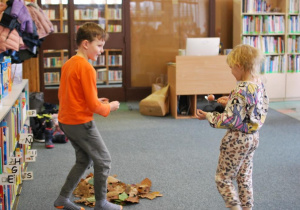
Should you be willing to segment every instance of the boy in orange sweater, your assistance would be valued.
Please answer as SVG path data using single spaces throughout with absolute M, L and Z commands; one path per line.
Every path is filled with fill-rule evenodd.
M 93 163 L 94 167 L 94 183 L 96 204 L 95 205 L 95 210 L 121 210 L 122 206 L 116 205 L 111 203 L 106 200 L 107 186 L 106 182 L 108 177 L 111 165 L 111 158 L 106 146 L 97 128 L 93 118 L 94 113 L 101 115 L 105 117 L 109 115 L 111 111 L 118 110 L 120 102 L 116 101 L 108 102 L 107 98 L 98 98 L 97 94 L 96 79 L 96 72 L 92 65 L 88 62 L 88 59 L 95 61 L 100 54 L 104 52 L 103 48 L 105 43 L 108 38 L 108 34 L 100 27 L 95 23 L 86 23 L 77 30 L 76 42 L 78 46 L 78 50 L 77 54 L 68 60 L 63 66 L 58 96 L 59 100 L 59 111 L 58 116 L 59 126 L 68 138 L 75 150 L 76 158 L 76 162 L 69 174 L 62 188 L 59 196 L 54 203 L 54 206 L 59 209 L 74 210 L 82 210 L 83 208 L 76 205 L 68 199 L 88 167 Z

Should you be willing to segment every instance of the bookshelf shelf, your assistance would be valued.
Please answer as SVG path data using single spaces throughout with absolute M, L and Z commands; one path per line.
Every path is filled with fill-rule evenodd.
M 2 183 L 5 178 L 6 177 L 14 175 L 13 182 L 5 184 L 0 184 L 0 194 L 5 197 L 1 197 L 1 204 L 0 202 L 1 209 L 16 209 L 16 205 L 18 202 L 18 195 L 20 194 L 23 180 L 22 173 L 27 171 L 27 164 L 25 156 L 30 148 L 30 145 L 20 144 L 19 139 L 21 133 L 29 133 L 29 121 L 27 116 L 27 112 L 29 105 L 29 97 L 28 80 L 24 79 L 20 84 L 14 84 L 11 91 L 3 99 L 2 107 L 0 107 L 0 136 L 1 160 L 0 164 L 2 165 L 0 172 L 2 179 Z M 6 170 L 6 168 L 9 168 L 9 164 L 11 166 L 18 166 L 19 174 L 15 174 Z M 20 157 L 21 161 L 17 163 L 12 164 L 10 159 Z M 5 203 L 5 206 L 2 204 Z
M 300 22 L 299 18 L 300 4 L 300 0 L 233 0 L 233 18 L 233 47 L 241 43 L 249 44 L 260 49 L 265 53 L 266 59 L 261 70 L 262 76 L 266 82 L 266 85 L 270 99 L 274 101 L 279 100 L 295 100 L 300 99 L 300 92 L 297 93 L 295 90 L 299 90 L 300 86 L 300 80 L 299 75 L 300 69 L 299 65 L 300 43 Z

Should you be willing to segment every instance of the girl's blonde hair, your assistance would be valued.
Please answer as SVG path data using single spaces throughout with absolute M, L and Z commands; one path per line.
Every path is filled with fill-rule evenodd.
M 108 33 L 97 24 L 93 22 L 88 22 L 79 27 L 79 28 L 76 35 L 76 42 L 77 46 L 79 46 L 83 40 L 87 40 L 90 42 L 94 41 L 96 37 L 97 38 L 100 40 L 102 40 L 107 41 L 109 37 Z
M 264 60 L 264 56 L 262 52 L 258 49 L 246 44 L 241 44 L 234 47 L 234 49 L 228 54 L 227 58 L 227 62 L 230 67 L 237 66 L 241 67 L 244 71 L 249 71 L 253 77 L 257 77 L 260 66 L 260 65 Z

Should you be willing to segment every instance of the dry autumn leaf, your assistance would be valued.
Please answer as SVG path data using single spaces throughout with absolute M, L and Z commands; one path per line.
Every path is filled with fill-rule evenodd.
M 146 178 L 141 182 L 137 184 L 126 184 L 117 179 L 115 174 L 114 176 L 109 176 L 107 180 L 108 185 L 107 186 L 107 201 L 114 202 L 123 205 L 127 203 L 139 203 L 139 198 L 147 198 L 151 200 L 157 197 L 161 197 L 163 195 L 158 192 L 151 192 L 152 183 L 150 179 Z M 91 173 L 85 178 L 87 179 L 82 179 L 76 188 L 73 193 L 76 197 L 80 197 L 80 199 L 75 201 L 76 203 L 80 203 L 90 207 L 95 207 L 94 193 L 93 178 L 93 173 Z

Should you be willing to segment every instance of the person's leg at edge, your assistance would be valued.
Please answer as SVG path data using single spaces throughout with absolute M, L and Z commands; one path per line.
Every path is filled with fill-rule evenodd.
M 63 130 L 69 139 L 78 139 L 77 143 L 80 147 L 88 156 L 93 161 L 94 165 L 94 181 L 95 197 L 96 201 L 95 210 L 119 210 L 123 207 L 107 202 L 106 198 L 107 190 L 107 178 L 110 171 L 111 159 L 110 155 L 102 138 L 93 120 L 90 122 L 79 125 L 74 129 L 69 130 L 69 126 L 63 125 Z
M 59 209 L 76 210 L 82 210 L 85 209 L 79 206 L 78 206 L 69 200 L 70 197 L 72 193 L 78 184 L 80 180 L 84 174 L 86 170 L 91 164 L 92 162 L 88 154 L 83 151 L 74 141 L 70 139 L 70 141 L 75 150 L 76 159 L 76 163 L 75 164 L 70 171 L 62 188 L 59 196 L 54 203 L 54 206 Z
M 237 180 L 239 191 L 239 197 L 242 204 L 242 209 L 245 210 L 252 210 L 253 204 L 254 204 L 253 191 L 252 179 L 253 163 L 253 158 L 255 151 L 257 148 L 259 144 L 259 134 L 257 131 L 256 133 L 247 135 L 247 141 L 250 149 L 248 150 L 246 154 L 248 154 L 246 158 L 244 160 L 241 166 L 237 176 Z
M 228 131 L 223 138 L 220 147 L 220 152 L 218 166 L 216 172 L 215 181 L 219 192 L 225 202 L 227 208 L 234 210 L 241 210 L 241 203 L 237 192 L 233 184 L 233 181 L 236 177 L 239 170 L 240 165 L 243 160 L 243 156 L 242 159 L 240 155 L 244 153 L 240 149 L 244 142 L 241 141 L 242 135 L 240 132 L 232 131 Z
M 88 150 L 91 157 L 94 163 L 94 177 L 95 197 L 96 201 L 94 210 L 120 210 L 124 208 L 119 205 L 114 204 L 107 201 L 107 178 L 109 174 L 111 165 L 111 157 L 109 152 L 93 120 L 90 125 L 89 139 L 91 143 L 90 144 L 91 148 Z

